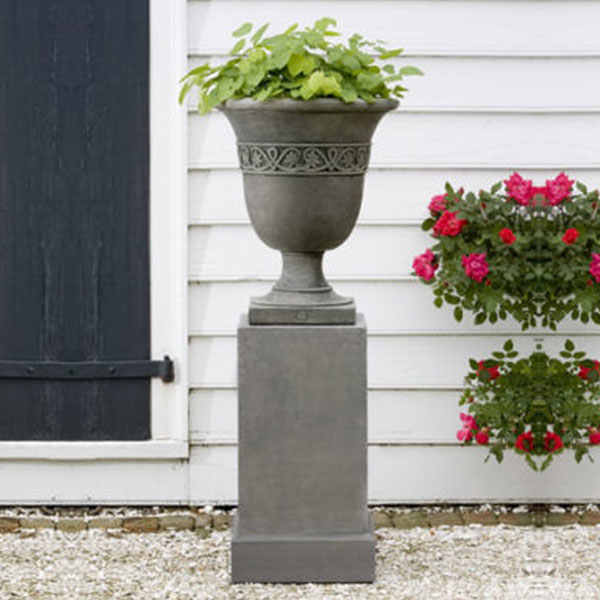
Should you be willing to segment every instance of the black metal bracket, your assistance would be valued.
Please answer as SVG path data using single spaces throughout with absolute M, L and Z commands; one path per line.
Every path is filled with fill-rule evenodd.
M 37 361 L 12 361 L 0 360 L 0 379 L 33 379 L 56 380 L 83 380 L 106 379 L 135 379 L 159 377 L 165 382 L 172 382 L 174 378 L 174 369 L 173 362 L 168 355 L 162 361 L 144 360 L 132 360 L 69 362 Z

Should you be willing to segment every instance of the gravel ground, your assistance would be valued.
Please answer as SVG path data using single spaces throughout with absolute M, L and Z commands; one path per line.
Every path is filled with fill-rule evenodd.
M 417 528 L 409 530 L 380 529 L 377 533 L 377 579 L 374 585 L 230 585 L 229 580 L 229 532 L 215 532 L 205 539 L 191 531 L 176 531 L 153 534 L 124 534 L 110 531 L 92 530 L 74 534 L 41 530 L 36 533 L 7 534 L 0 536 L 0 600 L 138 600 L 304 599 L 483 600 L 548 600 L 600 600 L 598 568 L 600 561 L 600 527 L 578 526 L 540 529 L 504 526 L 485 527 L 473 525 L 466 527 Z

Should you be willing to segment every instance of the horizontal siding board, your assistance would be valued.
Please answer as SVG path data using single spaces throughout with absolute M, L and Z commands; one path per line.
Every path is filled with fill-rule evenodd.
M 189 3 L 188 20 L 188 47 L 193 53 L 210 54 L 227 52 L 232 44 L 228 34 L 244 21 L 257 23 L 270 22 L 273 33 L 284 29 L 295 20 L 307 25 L 324 15 L 333 15 L 338 21 L 340 29 L 346 33 L 360 31 L 365 37 L 386 40 L 393 46 L 402 46 L 412 55 L 525 55 L 542 56 L 600 54 L 600 39 L 597 34 L 597 24 L 600 20 L 600 4 L 583 0 L 553 2 L 497 0 L 407 1 L 390 2 L 385 0 L 372 0 L 366 9 L 365 3 L 355 0 L 295 0 L 283 2 L 279 0 L 263 0 L 250 2 L 243 0 L 200 1 L 194 0 Z M 367 9 L 370 15 L 386 15 L 383 19 L 367 15 Z
M 402 164 L 416 166 L 426 164 L 442 167 L 446 164 L 511 165 L 515 167 L 539 164 L 560 168 L 572 165 L 592 168 L 597 166 L 597 158 L 600 154 L 600 113 L 564 114 L 485 114 L 404 113 L 399 109 L 384 118 L 373 139 L 372 162 L 378 166 Z M 237 163 L 234 133 L 222 113 L 213 113 L 209 116 L 191 115 L 190 120 L 188 154 L 190 165 L 211 168 L 217 166 L 234 167 Z
M 436 308 L 433 304 L 433 295 L 430 288 L 415 280 L 408 282 L 372 281 L 368 282 L 335 282 L 335 288 L 340 294 L 354 297 L 359 311 L 365 315 L 370 334 L 382 334 L 415 335 L 428 331 L 436 335 L 519 335 L 521 326 L 513 320 L 501 321 L 493 325 L 486 324 L 475 326 L 472 318 L 468 313 L 460 324 L 453 319 L 451 307 Z M 247 312 L 250 297 L 266 293 L 272 284 L 268 282 L 214 282 L 189 285 L 188 305 L 189 331 L 191 335 L 235 334 L 240 314 Z M 600 333 L 600 329 L 567 319 L 559 325 L 556 335 L 567 335 L 591 333 Z M 532 330 L 528 335 L 537 335 Z
M 571 112 L 600 110 L 598 97 L 600 86 L 597 75 L 600 70 L 600 58 L 582 58 L 559 57 L 543 59 L 535 58 L 488 58 L 420 57 L 417 64 L 427 76 L 407 79 L 406 83 L 409 91 L 401 102 L 403 110 L 462 111 L 492 111 Z M 224 62 L 225 57 L 195 56 L 188 61 L 190 69 L 206 62 L 216 65 Z M 193 91 L 188 97 L 188 105 L 192 110 L 197 102 L 197 96 Z M 576 82 L 572 85 L 557 85 L 557 81 Z M 392 61 L 398 66 L 405 64 L 406 59 Z
M 71 461 L 67 464 L 63 461 L 36 460 L 2 461 L 2 484 L 0 488 L 0 504 L 18 505 L 23 504 L 114 504 L 118 505 L 135 504 L 171 504 L 188 503 L 188 462 L 180 460 L 141 461 L 123 460 Z
M 461 385 L 468 368 L 468 359 L 488 356 L 504 342 L 506 337 L 501 335 L 445 337 L 432 335 L 416 337 L 393 336 L 379 337 L 370 337 L 368 341 L 368 380 L 370 386 L 441 386 L 456 387 Z M 236 385 L 236 340 L 234 336 L 218 337 L 193 337 L 190 341 L 189 355 L 192 384 L 200 383 L 205 387 L 219 387 L 223 385 Z M 599 353 L 598 337 L 592 336 L 572 336 L 577 346 L 594 357 Z M 512 336 L 519 351 L 525 355 L 534 349 L 537 338 Z M 563 340 L 557 337 L 548 337 L 545 341 L 545 350 L 550 353 L 556 353 L 562 348 Z
M 431 196 L 443 192 L 444 183 L 448 181 L 457 187 L 464 186 L 468 191 L 491 187 L 493 183 L 507 178 L 510 172 L 508 168 L 473 170 L 466 169 L 412 170 L 392 169 L 370 169 L 366 176 L 363 201 L 359 221 L 376 221 L 419 220 L 425 218 L 427 204 Z M 220 170 L 191 171 L 189 175 L 189 217 L 191 222 L 215 222 L 247 220 L 247 215 L 243 196 L 242 175 L 236 168 Z M 598 169 L 575 171 L 571 174 L 591 187 L 600 187 L 600 173 Z M 556 168 L 550 167 L 544 170 L 520 170 L 524 176 L 543 183 L 547 179 L 554 177 L 557 172 Z
M 417 226 L 398 228 L 393 226 L 377 227 L 357 227 L 346 243 L 325 255 L 325 273 L 340 275 L 410 275 L 412 268 L 412 257 L 431 245 L 429 236 Z M 278 274 L 280 262 L 280 254 L 262 243 L 250 226 L 226 225 L 214 225 L 216 226 L 191 228 L 189 238 L 189 266 L 191 275 L 202 275 L 242 273 L 251 274 Z
M 587 459 L 574 468 L 575 463 L 569 453 L 557 457 L 552 467 L 542 474 L 533 473 L 520 456 L 509 453 L 502 464 L 497 464 L 494 458 L 484 463 L 486 449 L 473 447 L 421 446 L 386 446 L 369 447 L 369 486 L 368 496 L 370 504 L 401 503 L 538 502 L 596 502 L 600 494 L 600 480 L 597 476 L 597 462 L 591 464 Z M 192 450 L 190 465 L 191 476 L 190 501 L 194 504 L 213 503 L 217 502 L 233 504 L 237 503 L 237 449 L 233 446 L 194 446 Z M 597 451 L 593 451 L 596 461 L 600 458 Z
M 369 392 L 368 401 L 368 421 L 369 431 L 368 438 L 370 444 L 393 443 L 411 444 L 420 443 L 458 443 L 455 434 L 460 425 L 458 401 L 460 396 L 459 392 L 418 390 L 406 391 L 376 391 Z M 190 396 L 190 439 L 192 444 L 231 444 L 237 442 L 237 394 L 235 390 L 194 390 Z

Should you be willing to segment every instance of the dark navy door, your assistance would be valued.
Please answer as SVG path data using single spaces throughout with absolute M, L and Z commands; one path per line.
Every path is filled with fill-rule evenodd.
M 0 360 L 7 375 L 0 374 L 0 440 L 141 440 L 150 437 L 149 377 L 106 377 L 102 368 L 118 374 L 122 361 L 144 361 L 150 358 L 149 240 L 149 0 L 0 0 Z

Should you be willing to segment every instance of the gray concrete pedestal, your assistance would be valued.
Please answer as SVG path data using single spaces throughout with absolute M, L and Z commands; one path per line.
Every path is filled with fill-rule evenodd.
M 288 325 L 280 326 L 248 325 L 247 316 L 243 317 L 238 332 L 239 438 L 239 507 L 233 531 L 232 550 L 232 582 L 373 582 L 375 563 L 375 538 L 367 507 L 366 327 L 360 314 L 355 325 Z

